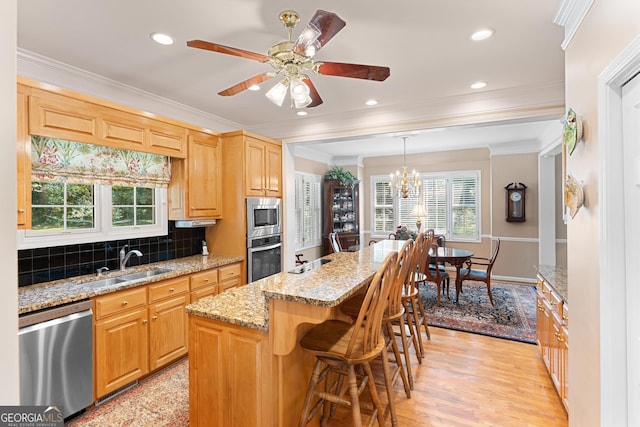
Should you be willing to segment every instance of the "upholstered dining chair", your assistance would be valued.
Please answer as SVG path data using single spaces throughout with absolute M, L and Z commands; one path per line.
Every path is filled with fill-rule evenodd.
M 323 408 L 320 425 L 325 425 L 331 413 L 333 404 L 340 404 L 350 407 L 353 419 L 352 425 L 358 427 L 362 425 L 360 394 L 365 388 L 369 389 L 373 405 L 370 426 L 376 417 L 380 427 L 385 425 L 384 416 L 385 412 L 379 398 L 370 362 L 381 355 L 385 382 L 388 390 L 392 389 L 388 357 L 382 324 L 388 297 L 396 276 L 398 252 L 391 252 L 384 260 L 378 269 L 369 285 L 356 320 L 352 323 L 339 320 L 328 320 L 311 328 L 300 340 L 300 347 L 316 356 L 316 360 L 304 401 L 299 426 L 303 427 L 310 422 L 321 407 Z M 393 427 L 398 425 L 393 402 L 393 394 L 389 393 L 387 401 Z M 348 378 L 348 396 L 344 396 L 341 384 L 330 372 Z M 364 370 L 365 375 L 358 377 L 355 372 L 358 366 Z
M 334 253 L 341 252 L 342 250 L 341 244 L 340 244 L 338 235 L 334 232 L 333 232 L 329 234 L 329 239 L 331 246 L 332 249 Z
M 494 303 L 491 291 L 491 272 L 500 248 L 500 240 L 497 238 L 493 252 L 490 258 L 476 257 L 472 257 L 465 262 L 466 267 L 460 269 L 461 278 L 460 282 L 461 284 L 466 280 L 471 280 L 485 282 L 487 287 L 488 296 L 492 305 L 494 305 Z

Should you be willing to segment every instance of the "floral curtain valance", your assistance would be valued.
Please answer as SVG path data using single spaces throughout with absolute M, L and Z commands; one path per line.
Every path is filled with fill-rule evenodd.
M 38 136 L 33 135 L 31 139 L 32 145 L 31 155 L 32 171 L 32 179 L 37 181 L 48 180 L 63 181 L 71 183 L 133 186 L 158 187 L 167 187 L 170 180 L 169 158 L 161 155 L 140 152 Z

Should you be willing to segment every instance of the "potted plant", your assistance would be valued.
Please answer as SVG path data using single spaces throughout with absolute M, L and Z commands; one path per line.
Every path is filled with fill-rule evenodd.
M 336 179 L 340 181 L 340 185 L 353 187 L 356 184 L 360 182 L 351 172 L 347 171 L 341 167 L 335 166 L 325 173 L 324 179 Z

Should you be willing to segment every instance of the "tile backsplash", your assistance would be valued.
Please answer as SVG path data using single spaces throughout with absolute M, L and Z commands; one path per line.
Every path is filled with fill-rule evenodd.
M 22 250 L 18 250 L 18 286 L 25 286 L 33 284 L 94 273 L 98 268 L 106 266 L 111 270 L 119 270 L 119 250 L 126 244 L 130 245 L 127 250 L 136 249 L 142 251 L 143 257 L 130 256 L 127 266 L 135 266 L 200 254 L 202 247 L 202 240 L 205 240 L 205 228 L 175 228 L 173 221 L 169 221 L 168 235 L 145 238 L 119 240 Z

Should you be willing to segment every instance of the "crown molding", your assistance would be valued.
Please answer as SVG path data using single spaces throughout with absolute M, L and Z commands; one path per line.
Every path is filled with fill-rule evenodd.
M 521 141 L 509 143 L 497 144 L 490 144 L 489 147 L 490 153 L 490 157 L 505 155 L 537 153 L 540 151 L 541 147 L 540 141 L 536 140 L 530 141 Z
M 333 156 L 327 153 L 318 151 L 314 149 L 308 147 L 302 146 L 294 146 L 294 156 L 314 161 L 319 163 L 323 163 L 329 166 L 333 164 Z
M 562 49 L 566 50 L 577 30 L 587 14 L 594 1 L 595 0 L 564 0 L 561 5 L 559 10 L 554 18 L 553 22 L 565 28 L 565 38 L 561 45 Z
M 227 132 L 242 129 L 241 125 L 220 117 L 145 91 L 63 63 L 23 49 L 17 49 L 17 75 L 41 82 L 50 84 L 98 98 L 181 121 L 187 123 L 220 132 Z

